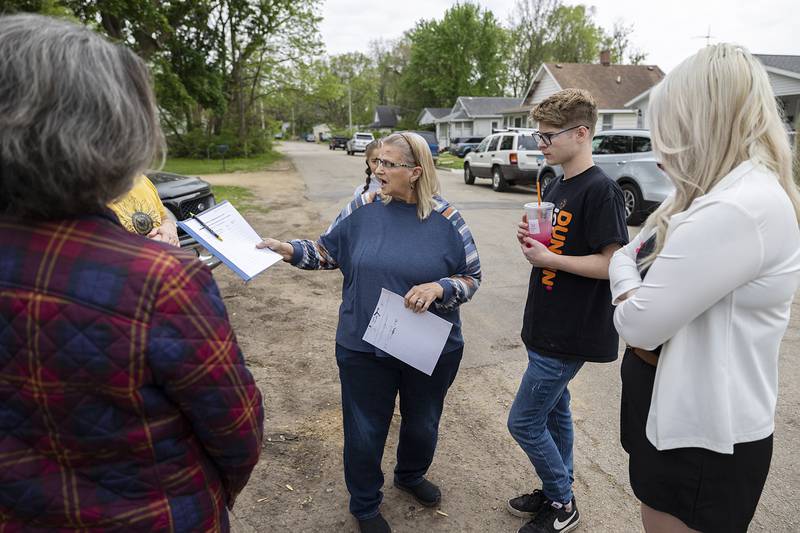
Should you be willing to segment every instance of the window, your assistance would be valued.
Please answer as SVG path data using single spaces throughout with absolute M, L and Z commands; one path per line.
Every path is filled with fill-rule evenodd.
M 492 127 L 492 131 L 494 131 L 498 129 L 498 122 L 496 121 L 492 121 L 491 126 Z
M 644 137 L 634 136 L 632 139 L 632 152 L 636 153 L 647 152 L 651 151 L 652 147 L 650 138 Z
M 502 137 L 502 141 L 499 149 L 502 150 L 512 150 L 513 148 L 514 135 L 505 135 Z
M 480 143 L 476 150 L 478 152 L 485 152 L 490 139 L 486 138 Z
M 593 141 L 593 154 L 598 155 L 622 154 L 631 152 L 631 144 L 632 138 L 628 136 L 616 135 L 607 135 L 605 136 L 598 136 Z M 600 141 L 595 149 L 595 144 L 599 139 Z
M 518 138 L 518 150 L 537 150 L 538 148 L 537 144 L 532 135 L 520 135 Z M 593 142 L 593 152 L 594 150 L 594 140 Z
M 491 138 L 487 151 L 491 152 L 496 150 L 497 148 L 498 143 L 500 139 L 500 136 L 496 136 Z
M 521 127 L 522 119 L 521 117 L 515 117 L 514 120 L 514 127 Z
M 613 127 L 613 114 L 603 114 L 602 117 L 602 125 L 601 129 L 602 131 L 610 129 L 614 128 Z

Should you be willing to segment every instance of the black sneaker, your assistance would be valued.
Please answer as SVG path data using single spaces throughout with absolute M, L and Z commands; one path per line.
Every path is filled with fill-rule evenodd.
M 391 533 L 391 529 L 387 521 L 383 518 L 380 513 L 377 515 L 369 519 L 358 521 L 360 533 Z
M 518 530 L 518 533 L 566 533 L 573 530 L 579 525 L 580 517 L 574 497 L 572 503 L 572 510 L 568 512 L 564 507 L 557 508 L 552 505 L 547 505 L 537 514 L 535 518 Z
M 523 518 L 532 518 L 539 512 L 546 503 L 549 503 L 541 490 L 537 489 L 532 493 L 519 496 L 508 500 L 507 505 L 507 509 L 512 515 Z
M 441 501 L 441 491 L 436 485 L 426 479 L 423 478 L 422 482 L 413 486 L 405 486 L 396 481 L 394 482 L 394 486 L 399 489 L 412 494 L 417 501 L 424 506 L 429 507 L 433 507 L 439 505 Z

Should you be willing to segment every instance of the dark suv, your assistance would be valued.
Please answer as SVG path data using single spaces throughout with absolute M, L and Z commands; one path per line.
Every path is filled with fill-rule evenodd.
M 199 178 L 164 172 L 153 172 L 146 175 L 154 184 L 164 205 L 168 211 L 168 215 L 175 221 L 182 221 L 190 217 L 191 213 L 198 214 L 215 205 L 216 202 L 209 183 Z M 193 238 L 178 227 L 178 232 L 181 248 L 191 249 L 198 257 L 202 261 L 212 269 L 219 265 L 220 261 L 212 255 Z
M 482 137 L 458 137 L 453 139 L 448 149 L 450 153 L 462 158 L 466 156 L 469 152 L 474 151 L 484 138 Z
M 329 142 L 329 149 L 334 150 L 338 148 L 345 150 L 347 149 L 347 142 L 349 139 L 348 137 L 338 136 L 332 136 Z

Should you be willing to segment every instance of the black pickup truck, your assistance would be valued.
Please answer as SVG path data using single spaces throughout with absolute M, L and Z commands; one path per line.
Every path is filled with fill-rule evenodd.
M 215 205 L 217 205 L 209 183 L 199 178 L 164 172 L 153 172 L 146 175 L 154 184 L 164 205 L 168 211 L 168 215 L 175 221 L 182 221 L 190 217 L 192 213 L 198 214 Z M 206 265 L 213 269 L 220 264 L 219 260 L 211 254 L 191 236 L 187 234 L 179 227 L 178 232 L 181 248 L 191 249 Z
M 333 136 L 330 140 L 329 145 L 329 149 L 332 150 L 339 148 L 346 150 L 346 146 L 349 139 L 348 137 L 337 136 Z

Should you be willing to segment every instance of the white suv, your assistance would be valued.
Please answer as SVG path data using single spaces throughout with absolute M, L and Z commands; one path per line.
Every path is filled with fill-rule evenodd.
M 356 152 L 365 152 L 366 146 L 374 140 L 374 135 L 370 132 L 356 132 L 350 140 L 346 144 L 346 151 L 348 155 L 352 155 Z
M 468 184 L 473 184 L 476 178 L 487 178 L 492 180 L 492 189 L 499 192 L 506 190 L 509 186 L 535 183 L 540 168 L 544 163 L 544 157 L 539 149 L 530 129 L 512 129 L 512 130 L 496 132 L 483 139 L 479 146 L 465 157 L 464 166 L 464 181 Z

